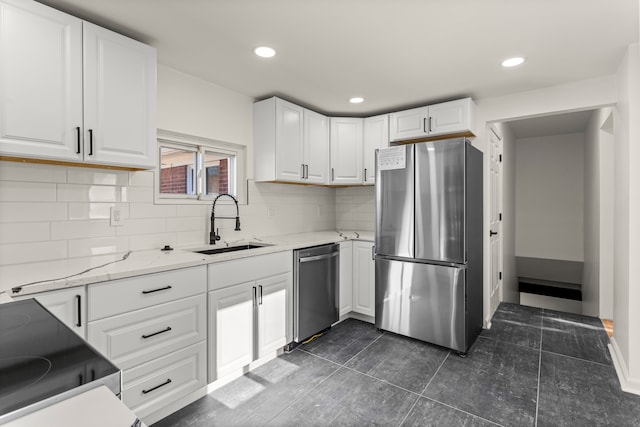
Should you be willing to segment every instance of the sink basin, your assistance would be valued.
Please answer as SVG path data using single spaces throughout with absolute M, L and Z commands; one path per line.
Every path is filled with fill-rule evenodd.
M 194 252 L 207 255 L 211 255 L 215 254 L 231 252 L 246 250 L 251 249 L 265 247 L 269 245 L 244 244 L 246 245 L 233 246 L 229 247 L 222 247 L 211 249 L 195 251 Z

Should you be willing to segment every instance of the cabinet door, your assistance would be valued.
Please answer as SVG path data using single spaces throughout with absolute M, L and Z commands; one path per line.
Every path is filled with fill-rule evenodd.
M 283 274 L 276 276 L 259 280 L 255 283 L 258 289 L 258 312 L 257 333 L 257 358 L 261 358 L 273 353 L 288 343 L 287 338 L 287 324 L 291 322 L 292 316 L 289 307 L 288 301 L 291 297 L 290 291 L 292 278 L 290 274 Z
M 428 135 L 428 107 L 420 107 L 418 108 L 401 111 L 390 114 L 390 141 L 398 141 L 418 138 L 423 137 Z
M 450 134 L 463 132 L 471 130 L 472 102 L 470 98 L 465 99 L 457 100 L 429 106 L 429 117 L 430 135 Z
M 330 184 L 362 184 L 362 155 L 363 133 L 363 119 L 357 118 L 331 118 L 330 125 L 331 129 L 330 146 L 331 171 Z
M 148 168 L 156 167 L 156 52 L 154 48 L 92 24 L 85 22 L 83 26 L 84 64 L 84 124 L 85 160 L 95 163 Z
M 353 310 L 352 302 L 353 288 L 353 243 L 350 241 L 340 243 L 340 253 L 339 257 L 340 265 L 340 274 L 339 278 L 340 282 L 339 295 L 339 312 L 340 316 L 346 315 Z
M 253 361 L 254 331 L 254 306 L 256 302 L 255 294 L 257 291 L 253 282 L 249 282 L 211 292 L 209 294 L 209 382 L 212 382 L 245 366 Z
M 304 111 L 304 163 L 306 166 L 304 182 L 316 184 L 328 184 L 329 156 L 329 119 L 325 116 L 306 109 Z
M 389 115 L 383 115 L 366 118 L 364 120 L 363 156 L 363 184 L 372 186 L 375 182 L 375 149 L 384 148 L 389 146 Z
M 76 18 L 33 1 L 5 1 L 0 3 L 0 110 L 0 153 L 4 155 L 78 161 L 82 158 L 79 142 L 82 125 L 82 21 Z
M 375 269 L 372 254 L 373 242 L 354 242 L 353 281 L 353 311 L 366 315 L 375 316 Z
M 54 291 L 35 294 L 17 298 L 15 300 L 20 300 L 30 298 L 34 298 L 61 321 L 80 336 L 86 338 L 86 291 L 84 286 L 78 287 L 69 288 Z
M 280 99 L 276 99 L 276 180 L 295 182 L 301 182 L 303 174 L 303 128 L 304 122 L 303 113 L 304 109 L 301 107 L 286 101 Z

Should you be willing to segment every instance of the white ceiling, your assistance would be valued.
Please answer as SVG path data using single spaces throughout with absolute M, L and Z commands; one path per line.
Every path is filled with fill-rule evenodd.
M 515 139 L 519 139 L 537 137 L 584 132 L 593 113 L 592 109 L 587 111 L 582 111 L 552 115 L 540 117 L 510 121 L 507 124 L 513 133 Z
M 258 99 L 276 94 L 324 113 L 361 116 L 467 96 L 478 98 L 523 91 L 615 73 L 628 45 L 639 40 L 639 0 L 41 0 L 42 2 L 155 46 L 160 63 Z M 258 45 L 271 45 L 279 53 L 270 60 L 257 58 L 251 51 Z M 526 56 L 525 64 L 514 69 L 502 69 L 499 64 L 503 59 L 515 55 Z M 354 95 L 364 96 L 365 104 L 350 105 L 347 100 Z

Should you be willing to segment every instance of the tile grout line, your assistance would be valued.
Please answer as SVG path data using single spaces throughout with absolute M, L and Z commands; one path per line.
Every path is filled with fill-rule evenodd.
M 555 352 L 547 350 L 543 350 L 544 353 L 546 353 L 562 357 L 570 358 L 570 359 L 578 361 L 590 363 L 609 368 L 614 368 L 614 366 L 609 364 L 594 361 L 573 356 Z
M 448 358 L 451 353 L 451 351 L 449 351 L 446 356 L 443 360 L 438 368 L 429 381 L 418 396 L 418 397 L 398 425 L 399 426 L 401 426 L 406 420 L 410 414 L 412 412 L 422 396 L 423 396 L 427 388 L 431 383 L 443 365 Z
M 520 344 L 515 343 L 508 341 L 492 337 L 478 336 L 478 338 L 486 339 L 492 341 L 504 343 L 519 347 L 523 349 L 526 349 L 534 351 L 536 350 L 536 348 Z
M 367 349 L 381 338 L 384 334 L 384 332 L 382 332 L 378 337 L 354 355 L 346 361 L 344 361 L 346 362 L 342 365 L 346 367 L 347 364 L 356 357 Z
M 542 309 L 541 322 L 540 336 L 539 357 L 538 377 L 537 386 L 536 407 L 535 418 L 535 422 L 534 427 L 537 427 L 538 423 L 539 406 L 540 394 L 541 370 L 542 346 L 543 346 L 542 339 L 543 341 L 544 321 L 544 309 Z

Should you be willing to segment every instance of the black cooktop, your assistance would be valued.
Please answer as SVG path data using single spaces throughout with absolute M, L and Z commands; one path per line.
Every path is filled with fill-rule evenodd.
M 120 372 L 117 368 L 43 307 L 35 299 L 0 304 L 0 419 L 4 415 L 65 393 L 84 385 Z

